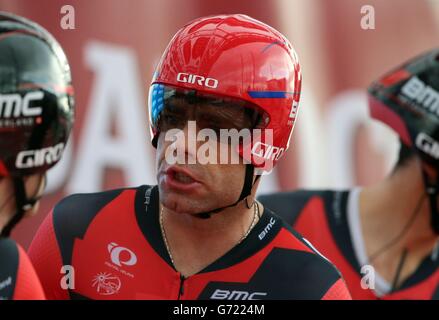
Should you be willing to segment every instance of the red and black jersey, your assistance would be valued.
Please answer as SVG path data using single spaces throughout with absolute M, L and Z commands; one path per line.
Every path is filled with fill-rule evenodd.
M 380 292 L 380 288 L 361 285 L 361 280 L 369 271 L 361 268 L 367 265 L 367 257 L 362 240 L 361 229 L 357 220 L 359 208 L 358 206 L 359 188 L 347 191 L 308 191 L 302 190 L 294 192 L 287 192 L 261 196 L 259 200 L 267 207 L 273 210 L 296 230 L 312 243 L 316 248 L 320 252 L 336 265 L 346 282 L 353 299 L 439 299 L 439 261 L 437 248 L 423 260 L 416 271 L 398 288 L 393 288 L 387 283 L 380 285 L 388 288 Z M 378 285 L 386 280 L 375 274 L 375 281 Z M 362 259 L 365 254 L 366 258 Z
M 91 194 L 77 194 L 66 198 L 56 205 L 41 226 L 30 247 L 29 254 L 42 282 L 48 299 L 226 299 L 230 300 L 249 299 L 351 299 L 346 287 L 339 273 L 331 263 L 314 251 L 312 247 L 272 212 L 265 210 L 259 221 L 245 239 L 216 261 L 195 275 L 185 278 L 172 266 L 161 232 L 159 221 L 159 196 L 157 186 L 142 186 L 137 188 L 123 189 Z M 74 288 L 63 289 L 61 285 L 64 275 L 60 272 L 62 265 L 74 267 Z
M 3 238 L 0 241 L 0 300 L 44 300 L 45 298 L 42 287 L 35 271 L 27 255 L 21 247 L 11 239 Z

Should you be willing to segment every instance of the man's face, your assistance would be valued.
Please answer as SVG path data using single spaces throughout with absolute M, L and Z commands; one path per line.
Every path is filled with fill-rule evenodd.
M 27 198 L 40 199 L 44 192 L 47 182 L 47 178 L 46 174 L 37 174 L 30 176 L 25 179 L 25 186 Z M 26 212 L 26 216 L 33 216 L 38 212 L 40 201 L 38 200 L 31 209 Z
M 252 119 L 242 109 L 235 106 L 217 106 L 211 103 L 203 103 L 189 104 L 185 99 L 176 98 L 169 102 L 161 115 L 159 123 L 160 133 L 157 143 L 156 165 L 158 173 L 157 177 L 161 202 L 168 209 L 181 213 L 196 214 L 232 204 L 238 199 L 243 188 L 245 173 L 245 163 L 237 156 L 239 163 L 230 163 L 232 154 L 237 155 L 236 146 L 213 139 L 202 140 L 193 142 L 194 136 L 189 133 L 190 127 L 187 121 L 195 121 L 197 135 L 201 129 L 213 129 L 219 136 L 219 129 L 230 129 L 234 128 L 239 130 L 244 127 L 251 127 Z M 216 159 L 215 163 L 199 164 L 201 148 L 207 149 L 216 151 L 209 155 L 210 159 Z M 184 163 L 171 164 L 166 155 L 178 151 L 184 155 Z M 176 128 L 181 130 L 177 142 L 167 141 L 172 139 L 165 138 L 167 133 Z M 229 161 L 221 161 L 221 154 L 228 151 Z

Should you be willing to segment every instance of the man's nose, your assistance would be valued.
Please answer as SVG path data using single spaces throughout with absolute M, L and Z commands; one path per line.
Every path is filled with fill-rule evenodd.
M 198 146 L 197 139 L 197 130 L 196 121 L 192 120 L 188 120 L 182 129 L 177 133 L 175 141 L 173 142 L 173 146 L 179 157 L 184 156 L 184 159 L 180 159 L 180 161 L 184 161 L 185 164 L 196 164 L 196 158 Z

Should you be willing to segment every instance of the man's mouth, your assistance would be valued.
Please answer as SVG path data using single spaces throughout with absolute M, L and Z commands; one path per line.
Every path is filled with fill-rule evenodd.
M 175 190 L 179 190 L 183 192 L 191 192 L 197 189 L 202 186 L 202 183 L 195 177 L 191 173 L 188 169 L 179 167 L 173 166 L 164 171 L 164 178 L 163 182 L 170 188 Z
M 185 184 L 189 184 L 194 182 L 196 181 L 189 176 L 182 172 L 174 172 L 174 179 L 179 182 Z

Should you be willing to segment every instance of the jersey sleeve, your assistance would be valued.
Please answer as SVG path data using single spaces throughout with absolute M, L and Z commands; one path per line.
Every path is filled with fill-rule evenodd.
M 0 300 L 44 300 L 45 298 L 41 284 L 33 267 L 28 257 L 23 249 L 11 239 L 0 239 Z
M 16 285 L 14 293 L 13 300 L 45 300 L 45 295 L 42 286 L 35 270 L 29 258 L 26 253 L 21 247 L 22 246 L 17 245 L 18 249 L 19 261 L 17 273 Z
M 284 227 L 288 232 L 293 241 L 289 240 L 295 252 L 294 259 L 295 264 L 298 265 L 301 277 L 300 281 L 296 279 L 294 282 L 296 285 L 302 281 L 301 292 L 313 291 L 309 299 L 318 300 L 353 300 L 347 286 L 340 272 L 333 263 L 329 260 L 316 249 L 311 242 L 304 238 L 286 223 Z
M 29 255 L 31 260 L 34 265 L 45 291 L 47 299 L 73 299 L 75 294 L 74 290 L 69 290 L 75 288 L 75 276 L 72 259 L 75 249 L 75 240 L 83 238 L 90 224 L 93 220 L 105 206 L 120 195 L 125 189 L 116 189 L 99 193 L 83 194 L 75 194 L 62 199 L 46 217 L 36 234 L 29 249 Z
M 48 300 L 58 299 L 69 299 L 69 295 L 68 290 L 62 288 L 61 284 L 64 274 L 60 271 L 63 265 L 60 251 L 54 230 L 53 215 L 53 210 L 47 216 L 38 230 L 33 240 L 29 249 L 29 256 L 39 277 Z

